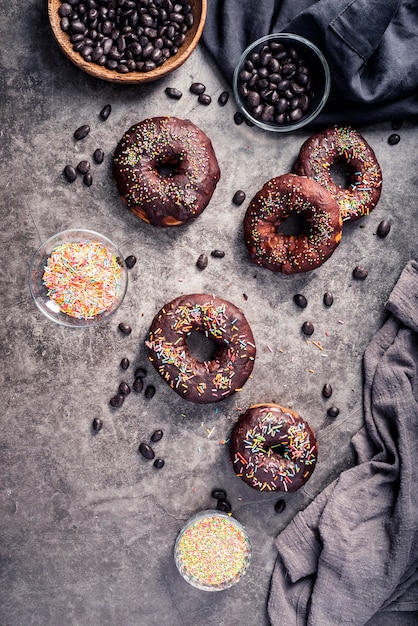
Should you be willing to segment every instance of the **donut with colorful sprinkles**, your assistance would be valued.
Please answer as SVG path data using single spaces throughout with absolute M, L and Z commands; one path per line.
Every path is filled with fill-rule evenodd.
M 203 131 L 190 121 L 168 116 L 146 119 L 134 125 L 124 133 L 115 150 L 113 160 L 113 175 L 121 198 L 136 215 L 146 222 L 159 226 L 175 226 L 182 225 L 193 220 L 199 216 L 209 203 L 220 178 L 220 169 L 211 141 Z
M 382 183 L 382 172 L 373 150 L 360 133 L 349 127 L 336 127 L 331 127 L 308 138 L 301 147 L 294 169 L 296 174 L 310 177 L 322 185 L 334 195 L 340 208 L 343 221 L 354 221 L 370 213 L 376 205 L 381 195 Z M 344 163 L 348 171 L 348 187 L 342 187 L 334 181 L 331 170 L 332 166 L 339 163 Z
M 196 403 L 205 404 L 220 401 L 242 388 L 253 370 L 256 348 L 252 331 L 242 311 L 230 302 L 212 295 L 203 294 L 181 295 L 164 306 L 153 319 L 146 342 L 150 360 L 163 379 L 177 393 L 186 400 Z M 213 345 L 214 351 L 209 360 L 200 361 L 191 354 L 188 341 L 193 332 L 203 333 Z
M 294 492 L 304 485 L 313 473 L 317 460 L 317 441 L 311 428 L 305 420 L 292 410 L 273 403 L 266 403 L 252 406 L 240 415 L 232 431 L 230 442 L 230 456 L 236 475 L 251 487 L 260 491 L 271 491 Z
M 292 174 L 285 174 L 269 180 L 255 195 L 248 206 L 244 220 L 244 229 L 245 241 L 251 261 L 275 272 L 286 274 L 293 274 L 310 271 L 322 265 L 333 253 L 341 240 L 342 230 L 342 222 L 338 204 L 330 192 L 312 179 Z M 303 222 L 301 231 L 294 234 L 287 234 L 280 230 L 284 221 L 292 215 Z

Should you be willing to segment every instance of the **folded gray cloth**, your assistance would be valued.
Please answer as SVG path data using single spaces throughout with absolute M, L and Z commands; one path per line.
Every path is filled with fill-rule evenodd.
M 208 0 L 208 12 L 202 39 L 228 81 L 232 82 L 233 71 L 244 49 L 255 40 L 272 32 L 290 32 L 306 37 L 320 48 L 329 62 L 332 78 L 332 88 L 328 103 L 317 119 L 315 125 L 339 123 L 366 124 L 418 115 L 418 66 L 417 62 L 418 38 L 418 0 L 263 0 L 259 3 L 252 0 Z
M 377 625 L 386 624 L 387 615 L 397 616 L 391 623 L 418 623 L 418 262 L 410 261 L 404 269 L 385 306 L 389 315 L 379 332 L 374 336 L 364 355 L 364 427 L 353 437 L 353 445 L 357 454 L 357 465 L 345 471 L 316 498 L 304 511 L 300 512 L 276 539 L 278 555 L 272 577 L 268 608 L 272 626 L 308 625 L 313 626 L 362 626 L 369 622 Z M 402 612 L 414 621 L 402 622 Z

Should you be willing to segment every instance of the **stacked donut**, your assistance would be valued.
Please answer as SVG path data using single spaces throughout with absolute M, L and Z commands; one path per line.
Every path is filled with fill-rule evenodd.
M 333 254 L 341 239 L 343 221 L 354 221 L 368 214 L 376 205 L 381 194 L 382 174 L 373 150 L 358 132 L 350 128 L 333 127 L 321 132 L 307 139 L 302 146 L 292 174 L 286 174 L 269 180 L 252 199 L 245 215 L 244 224 L 245 241 L 252 261 L 273 271 L 291 274 L 308 271 L 318 267 Z M 299 235 L 288 235 L 278 230 L 282 222 L 292 214 L 303 217 L 307 226 Z M 339 186 L 332 178 L 332 167 L 339 163 L 344 163 L 348 171 L 349 184 L 347 188 Z
M 247 210 L 244 221 L 245 241 L 251 261 L 272 271 L 293 274 L 312 270 L 323 264 L 335 251 L 341 239 L 343 222 L 356 220 L 368 214 L 376 205 L 381 194 L 382 174 L 373 150 L 358 132 L 350 128 L 332 127 L 310 137 L 302 145 L 292 174 L 285 174 L 267 181 L 253 198 Z M 220 176 L 220 170 L 211 141 L 202 130 L 188 120 L 165 116 L 145 120 L 131 127 L 120 140 L 114 154 L 113 173 L 121 197 L 131 210 L 144 221 L 160 226 L 179 226 L 196 219 L 206 207 L 211 199 Z M 344 163 L 348 171 L 349 183 L 347 187 L 340 187 L 332 178 L 332 167 L 338 163 Z M 280 230 L 282 223 L 292 215 L 303 221 L 303 228 L 296 235 L 286 234 Z

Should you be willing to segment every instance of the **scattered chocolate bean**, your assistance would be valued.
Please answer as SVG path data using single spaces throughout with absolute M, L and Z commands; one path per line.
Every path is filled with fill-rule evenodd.
M 216 510 L 226 513 L 231 513 L 232 509 L 232 507 L 229 501 L 223 499 L 219 499 L 216 506 Z
M 211 254 L 212 257 L 217 258 L 222 258 L 225 256 L 225 252 L 222 250 L 214 249 L 216 250 L 212 250 L 210 254 Z
M 388 139 L 388 144 L 392 146 L 393 146 L 399 143 L 400 141 L 400 135 L 395 133 L 393 134 L 391 134 Z
M 104 152 L 102 149 L 98 148 L 94 151 L 93 156 L 93 158 L 96 163 L 99 164 L 103 163 L 104 157 Z
M 244 117 L 242 113 L 240 112 L 236 112 L 233 118 L 236 125 L 241 125 L 244 121 Z
M 156 459 L 155 459 L 153 464 L 157 469 L 161 469 L 164 465 L 165 463 L 163 459 L 159 458 L 158 458 Z
M 332 387 L 329 383 L 325 383 L 322 390 L 322 394 L 324 398 L 330 398 L 333 392 Z
M 135 256 L 133 255 L 128 255 L 130 256 L 126 257 L 125 262 L 126 266 L 130 269 L 132 269 L 136 263 L 137 260 Z
M 229 99 L 229 93 L 225 91 L 219 95 L 218 102 L 221 107 L 225 106 Z
M 197 267 L 201 270 L 203 270 L 207 267 L 208 263 L 208 258 L 206 254 L 202 253 L 198 258 L 196 263 Z
M 403 120 L 401 119 L 397 119 L 399 120 L 393 120 L 391 124 L 392 131 L 393 130 L 398 130 L 402 127 L 403 123 Z
M 128 358 L 125 357 L 121 359 L 120 365 L 123 370 L 127 370 L 129 367 L 130 363 Z
M 308 303 L 306 297 L 302 294 L 295 294 L 293 298 L 294 301 L 297 306 L 301 308 L 306 308 L 306 307 Z
M 152 385 L 148 385 L 145 390 L 144 394 L 146 399 L 151 399 L 155 394 L 156 390 L 154 386 Z
M 90 169 L 90 162 L 87 160 L 83 160 L 78 163 L 77 168 L 76 168 L 78 172 L 82 174 L 86 174 Z
M 75 130 L 73 135 L 76 140 L 78 141 L 84 139 L 89 134 L 90 130 L 90 126 L 86 125 L 81 126 Z
M 94 430 L 95 431 L 97 432 L 101 430 L 103 426 L 103 423 L 101 419 L 96 417 L 96 418 L 93 419 L 92 426 Z
M 137 369 L 136 367 L 134 374 L 135 378 L 145 378 L 147 374 L 147 373 L 146 369 L 142 367 L 138 367 Z
M 132 387 L 133 389 L 136 393 L 141 393 L 143 389 L 144 383 L 142 378 L 138 377 L 134 380 Z
M 327 415 L 331 418 L 335 418 L 339 415 L 340 411 L 338 407 L 334 406 L 331 406 L 327 411 Z
M 110 399 L 110 405 L 115 408 L 117 408 L 121 407 L 124 402 L 125 396 L 122 394 L 118 393 Z
M 190 92 L 196 95 L 199 95 L 205 92 L 206 88 L 206 87 L 204 84 L 197 82 L 193 83 L 192 83 L 190 87 Z
M 313 325 L 310 321 L 307 321 L 303 323 L 302 327 L 302 331 L 304 334 L 309 336 L 313 334 L 314 330 L 314 326 Z
M 92 184 L 93 180 L 92 176 L 90 172 L 86 172 L 83 177 L 83 183 L 88 187 L 90 187 Z
M 122 322 L 118 325 L 119 330 L 125 335 L 129 335 L 132 331 L 131 327 Z
M 211 104 L 212 100 L 211 96 L 209 94 L 203 93 L 198 96 L 198 102 L 203 105 L 207 106 Z
M 71 183 L 75 181 L 77 177 L 77 173 L 75 168 L 71 165 L 66 165 L 64 168 L 63 173 L 66 179 Z
M 111 111 L 111 106 L 110 104 L 106 104 L 102 109 L 99 114 L 101 119 L 104 121 L 106 121 L 110 115 Z
M 286 503 L 284 499 L 280 499 L 275 503 L 274 508 L 275 512 L 280 514 L 281 513 L 285 510 L 286 506 Z
M 151 446 L 143 442 L 141 442 L 138 449 L 142 456 L 147 459 L 154 459 L 155 455 L 155 454 Z
M 118 389 L 119 393 L 125 396 L 130 394 L 131 392 L 131 388 L 126 382 L 122 381 L 119 385 Z
M 216 488 L 212 490 L 211 494 L 212 498 L 219 500 L 226 500 L 227 496 L 227 494 L 225 490 Z
M 391 227 L 390 221 L 385 219 L 379 223 L 377 230 L 377 235 L 382 238 L 384 238 L 389 234 Z
M 165 92 L 166 94 L 169 98 L 179 100 L 182 96 L 182 92 L 179 90 L 175 88 L 166 87 Z
M 238 206 L 240 206 L 244 201 L 246 197 L 246 195 L 244 191 L 242 190 L 237 190 L 234 195 L 232 199 L 233 203 Z
M 161 440 L 163 436 L 163 431 L 161 429 L 155 430 L 151 436 L 151 441 L 155 443 Z
M 356 266 L 354 269 L 352 274 L 355 279 L 362 280 L 366 279 L 368 275 L 368 270 L 365 268 L 361 266 Z
M 330 292 L 326 292 L 325 294 L 324 292 L 323 301 L 324 305 L 328 307 L 331 307 L 334 301 L 334 297 L 332 293 Z

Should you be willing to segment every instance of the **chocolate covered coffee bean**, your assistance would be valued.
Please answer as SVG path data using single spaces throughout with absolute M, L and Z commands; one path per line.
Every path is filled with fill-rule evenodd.
M 302 294 L 295 294 L 293 298 L 294 301 L 296 305 L 300 308 L 306 308 L 306 307 L 308 303 L 306 297 Z
M 64 168 L 63 173 L 66 179 L 71 183 L 75 181 L 77 177 L 77 173 L 75 168 L 71 165 L 66 165 Z

